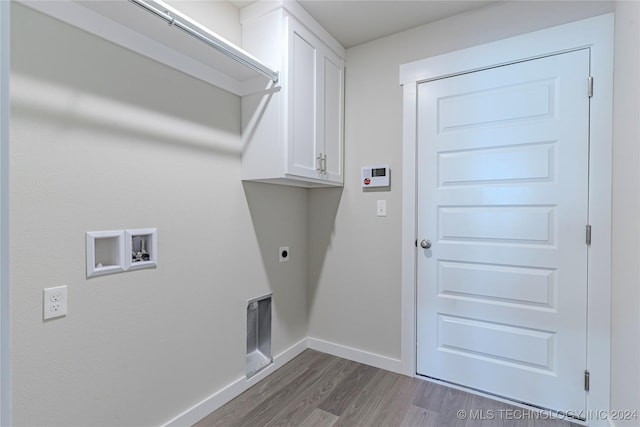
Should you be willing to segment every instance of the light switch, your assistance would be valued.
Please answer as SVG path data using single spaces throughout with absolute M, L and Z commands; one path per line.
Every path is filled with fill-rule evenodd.
M 377 216 L 380 217 L 386 217 L 387 215 L 387 205 L 386 200 L 378 200 L 377 203 Z

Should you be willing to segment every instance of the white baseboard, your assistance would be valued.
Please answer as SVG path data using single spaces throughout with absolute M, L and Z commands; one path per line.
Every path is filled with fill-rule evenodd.
M 274 363 L 249 379 L 243 376 L 169 421 L 162 427 L 174 427 L 191 426 L 206 416 L 234 398 L 281 367 L 308 348 L 339 357 L 397 373 L 403 374 L 403 367 L 401 361 L 372 353 L 333 343 L 314 338 L 306 338 L 274 357 Z
M 314 338 L 308 337 L 308 348 L 339 357 L 361 363 L 401 374 L 404 374 L 403 366 L 401 360 L 387 357 L 357 349 L 337 344 Z
M 275 357 L 272 365 L 269 366 L 249 379 L 243 376 L 166 423 L 163 427 L 174 427 L 191 426 L 209 414 L 241 394 L 255 384 L 271 374 L 307 349 L 314 350 L 397 373 L 404 374 L 403 367 L 401 360 L 388 357 L 314 338 L 306 337 Z M 530 408 L 525 405 L 518 405 L 512 401 L 503 399 L 495 396 L 453 385 L 436 380 L 419 377 L 427 381 L 434 382 L 489 398 L 525 408 Z M 613 420 L 608 420 L 609 427 L 617 427 Z M 582 425 L 587 423 L 575 422 Z
M 174 427 L 191 426 L 206 416 L 234 398 L 238 396 L 246 390 L 278 369 L 308 348 L 308 339 L 305 338 L 286 350 L 274 357 L 273 364 L 264 369 L 249 379 L 243 376 L 194 406 L 185 411 L 165 424 L 164 427 Z

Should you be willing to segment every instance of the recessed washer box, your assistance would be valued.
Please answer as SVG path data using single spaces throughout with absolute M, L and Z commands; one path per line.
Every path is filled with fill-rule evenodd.
M 147 228 L 145 229 L 129 229 L 125 230 L 125 271 L 149 268 L 157 268 L 157 228 Z
M 93 277 L 121 272 L 124 271 L 124 231 L 120 230 L 113 230 L 109 231 L 92 231 L 86 233 L 86 260 L 87 278 Z

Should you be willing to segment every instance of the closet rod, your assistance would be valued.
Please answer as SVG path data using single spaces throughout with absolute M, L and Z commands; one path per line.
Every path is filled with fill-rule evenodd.
M 255 59 L 220 40 L 216 40 L 205 34 L 190 27 L 173 16 L 167 11 L 163 11 L 143 0 L 128 0 L 139 6 L 145 10 L 165 20 L 171 26 L 175 26 L 193 37 L 203 42 L 236 61 L 264 76 L 268 78 L 275 83 L 279 80 L 279 73 L 270 69 Z

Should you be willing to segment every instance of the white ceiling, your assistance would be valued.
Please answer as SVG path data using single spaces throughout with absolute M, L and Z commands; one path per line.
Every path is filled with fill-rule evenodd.
M 496 0 L 297 0 L 337 41 L 347 48 L 421 25 L 458 14 L 487 5 Z M 254 1 L 237 0 L 231 2 L 239 7 L 244 7 Z

